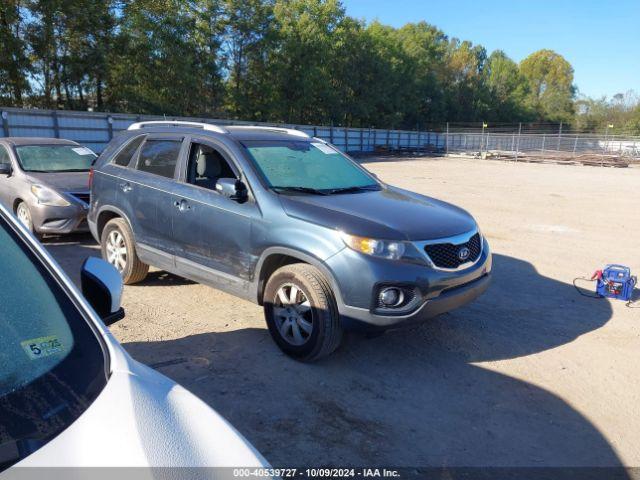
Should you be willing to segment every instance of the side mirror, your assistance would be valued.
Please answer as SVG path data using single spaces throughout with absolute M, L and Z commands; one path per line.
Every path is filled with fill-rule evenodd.
M 216 184 L 216 191 L 226 197 L 239 203 L 245 202 L 248 198 L 248 191 L 246 185 L 242 181 L 231 178 L 219 178 Z
M 9 176 L 12 174 L 12 168 L 10 164 L 8 163 L 3 163 L 1 164 L 0 165 L 0 175 L 4 175 Z
M 101 259 L 93 257 L 89 257 L 84 261 L 81 271 L 81 287 L 83 295 L 106 325 L 110 325 L 124 318 L 124 310 L 121 306 L 123 284 L 121 276 L 114 266 Z

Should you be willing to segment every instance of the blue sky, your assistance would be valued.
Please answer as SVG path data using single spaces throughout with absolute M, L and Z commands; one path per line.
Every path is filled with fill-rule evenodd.
M 461 0 L 452 1 L 408 0 L 342 0 L 347 12 L 351 16 L 369 21 L 377 19 L 382 23 L 398 27 L 408 22 L 426 21 L 438 27 L 448 35 L 483 45 L 489 53 L 495 49 L 501 49 L 518 62 L 534 51 L 544 48 L 552 49 L 563 55 L 574 67 L 575 75 L 574 81 L 581 93 L 592 97 L 609 96 L 632 89 L 640 94 L 640 0 L 535 0 L 487 0 L 483 1 Z

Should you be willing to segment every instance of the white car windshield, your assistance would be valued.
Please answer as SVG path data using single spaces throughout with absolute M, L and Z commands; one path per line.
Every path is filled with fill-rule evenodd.
M 17 154 L 19 162 L 23 170 L 29 172 L 83 172 L 88 171 L 97 157 L 95 153 L 88 148 L 77 145 L 22 145 L 16 147 Z
M 96 334 L 73 301 L 44 262 L 29 247 L 0 212 L 0 244 L 2 248 L 0 267 L 0 333 L 0 471 L 10 466 L 42 446 L 71 424 L 89 405 L 106 384 L 105 354 Z

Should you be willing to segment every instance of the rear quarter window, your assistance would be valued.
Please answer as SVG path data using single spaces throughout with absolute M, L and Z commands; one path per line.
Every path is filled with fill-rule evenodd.
M 141 144 L 145 137 L 143 136 L 139 136 L 130 141 L 113 159 L 111 163 L 116 165 L 123 166 L 128 166 L 131 161 L 133 156 Z

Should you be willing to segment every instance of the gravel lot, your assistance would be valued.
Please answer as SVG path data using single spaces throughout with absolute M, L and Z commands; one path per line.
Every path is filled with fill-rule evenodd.
M 640 466 L 640 311 L 625 307 L 624 303 L 580 297 L 570 282 L 608 263 L 625 263 L 640 273 L 640 214 L 637 207 L 640 170 L 512 163 L 451 158 L 367 160 L 366 166 L 389 183 L 456 203 L 475 215 L 494 251 L 494 282 L 489 291 L 477 302 L 420 326 L 391 332 L 374 340 L 351 334 L 333 357 L 314 365 L 300 364 L 282 355 L 267 333 L 261 308 L 217 291 L 162 272 L 153 272 L 145 283 L 125 288 L 126 318 L 112 328 L 116 336 L 134 357 L 184 385 L 225 416 L 275 465 L 516 466 Z M 76 281 L 82 258 L 100 253 L 89 237 L 44 240 L 50 250 Z

